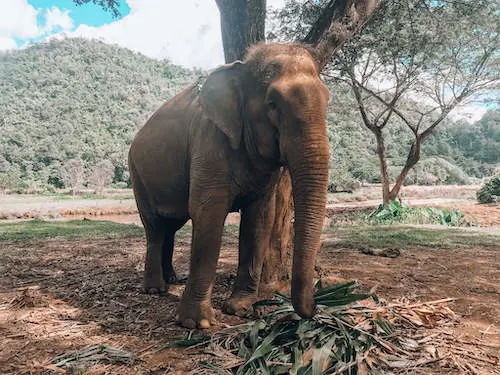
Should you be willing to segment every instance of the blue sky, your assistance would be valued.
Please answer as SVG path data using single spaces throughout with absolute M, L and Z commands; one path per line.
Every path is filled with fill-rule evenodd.
M 61 9 L 70 10 L 71 17 L 74 21 L 76 27 L 81 24 L 86 24 L 90 26 L 100 26 L 106 23 L 109 23 L 116 20 L 109 11 L 108 13 L 100 7 L 92 3 L 86 4 L 82 6 L 76 6 L 72 0 L 29 0 L 26 2 L 36 8 L 43 9 L 47 9 L 55 6 Z M 125 16 L 130 13 L 130 8 L 126 1 L 120 1 L 119 10 L 121 14 L 119 18 Z
M 119 9 L 121 15 L 117 18 L 114 18 L 111 12 L 107 12 L 100 7 L 92 3 L 78 6 L 71 0 L 28 0 L 27 3 L 39 11 L 36 18 L 38 24 L 43 25 L 46 20 L 46 10 L 51 9 L 55 7 L 64 11 L 67 11 L 72 21 L 73 25 L 68 31 L 73 31 L 82 24 L 90 26 L 98 27 L 111 22 L 119 20 L 130 13 L 130 8 L 125 1 L 121 1 Z M 21 47 L 28 42 L 37 42 L 44 39 L 49 35 L 64 31 L 60 25 L 49 32 L 41 35 L 29 38 L 13 37 L 18 47 Z

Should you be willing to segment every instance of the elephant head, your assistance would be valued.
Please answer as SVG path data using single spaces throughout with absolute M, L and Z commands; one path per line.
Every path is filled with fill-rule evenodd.
M 256 163 L 271 169 L 284 165 L 290 170 L 295 211 L 295 229 L 292 277 L 292 301 L 296 312 L 304 318 L 314 315 L 313 278 L 316 255 L 320 245 L 320 237 L 325 211 L 328 176 L 329 147 L 326 130 L 326 108 L 329 96 L 328 88 L 320 81 L 318 66 L 306 47 L 301 45 L 261 44 L 250 49 L 245 60 L 221 67 L 210 75 L 201 90 L 200 100 L 206 114 L 227 137 L 233 149 L 244 149 Z

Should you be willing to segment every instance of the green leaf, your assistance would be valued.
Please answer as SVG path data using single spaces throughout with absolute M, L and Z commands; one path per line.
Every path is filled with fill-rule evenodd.
M 385 321 L 378 319 L 374 319 L 373 321 L 382 331 L 386 336 L 390 336 L 393 333 L 391 328 L 389 324 Z
M 333 345 L 338 336 L 333 335 L 324 345 L 319 348 L 316 348 L 313 353 L 312 364 L 312 375 L 323 375 L 323 369 L 329 358 L 331 354 Z
M 303 351 L 299 349 L 298 344 L 292 348 L 293 358 L 293 364 L 290 370 L 290 374 L 292 375 L 296 375 L 299 369 L 302 365 Z
M 316 302 L 318 305 L 322 305 L 330 307 L 339 306 L 344 306 L 360 300 L 363 300 L 368 298 L 372 296 L 369 294 L 350 294 L 348 295 L 343 297 L 333 298 L 317 299 Z
M 345 295 L 348 291 L 356 286 L 356 281 L 352 281 L 350 282 L 339 284 L 333 284 L 327 287 L 321 289 L 317 291 L 314 295 L 315 298 L 318 298 L 326 296 L 326 295 L 342 293 Z

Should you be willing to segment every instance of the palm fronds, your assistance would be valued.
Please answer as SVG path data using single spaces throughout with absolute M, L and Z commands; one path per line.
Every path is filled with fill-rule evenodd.
M 375 360 L 374 351 L 382 349 L 394 354 L 399 350 L 385 338 L 392 334 L 388 323 L 373 315 L 373 311 L 360 304 L 352 304 L 372 297 L 368 294 L 355 293 L 356 287 L 355 281 L 323 287 L 318 281 L 314 297 L 319 311 L 313 319 L 301 319 L 294 313 L 290 298 L 278 292 L 273 300 L 260 301 L 253 307 L 274 306 L 275 309 L 259 320 L 221 330 L 210 337 L 201 338 L 197 345 L 207 345 L 209 351 L 224 350 L 229 357 L 237 357 L 239 361 L 232 358 L 230 365 L 226 364 L 217 365 L 206 363 L 201 364 L 202 368 L 217 373 L 242 375 L 259 374 L 290 374 L 305 375 L 334 374 L 358 374 L 372 367 Z M 185 341 L 177 344 L 186 345 Z
M 323 287 L 319 281 L 314 295 L 318 311 L 313 319 L 302 319 L 294 313 L 290 298 L 278 292 L 272 300 L 259 301 L 252 308 L 274 309 L 262 318 L 243 324 L 226 328 L 211 335 L 194 336 L 191 331 L 188 340 L 176 343 L 193 348 L 203 348 L 205 353 L 213 354 L 212 360 L 204 361 L 188 374 L 195 375 L 213 374 L 226 375 L 281 374 L 304 375 L 334 374 L 339 375 L 417 374 L 442 373 L 442 367 L 431 370 L 432 366 L 443 366 L 467 375 L 470 369 L 485 365 L 495 367 L 499 362 L 499 355 L 492 355 L 489 345 L 479 341 L 465 342 L 456 336 L 454 329 L 459 319 L 447 305 L 456 299 L 447 298 L 426 302 L 411 303 L 405 299 L 394 302 L 379 301 L 375 295 L 356 293 L 357 284 L 351 282 Z

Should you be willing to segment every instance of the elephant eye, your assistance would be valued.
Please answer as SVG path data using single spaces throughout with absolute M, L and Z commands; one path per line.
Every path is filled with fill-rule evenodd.
M 268 105 L 270 109 L 275 110 L 276 110 L 277 107 L 275 102 L 271 101 L 267 103 L 269 104 Z

